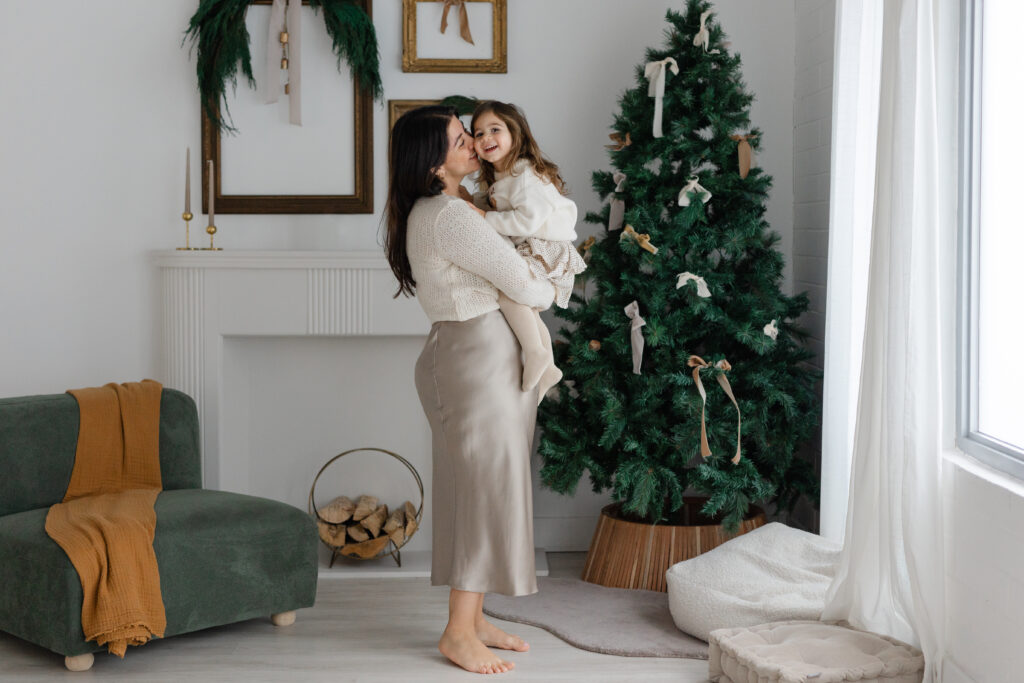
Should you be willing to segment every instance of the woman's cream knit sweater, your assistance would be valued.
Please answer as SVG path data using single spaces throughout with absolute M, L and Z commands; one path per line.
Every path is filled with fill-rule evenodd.
M 430 321 L 464 321 L 497 309 L 498 289 L 512 299 L 533 308 L 545 309 L 553 302 L 554 290 L 550 282 L 533 277 L 524 259 L 518 255 L 509 239 L 500 235 L 462 199 L 443 193 L 437 196 L 420 198 L 413 207 L 408 220 L 406 248 L 416 286 L 416 295 Z

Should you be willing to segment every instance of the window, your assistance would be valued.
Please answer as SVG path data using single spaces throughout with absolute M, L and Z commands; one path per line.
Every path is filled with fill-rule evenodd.
M 1019 87 L 1024 58 L 1019 50 L 1017 30 L 1024 22 L 1024 3 L 1007 0 L 991 2 L 964 0 L 961 76 L 962 115 L 961 119 L 960 294 L 959 448 L 981 461 L 1018 478 L 1024 478 L 1024 343 L 1024 213 L 1020 208 L 1018 195 L 1024 188 L 1024 167 L 1019 160 L 1018 143 L 1012 140 L 1024 106 L 1024 91 Z

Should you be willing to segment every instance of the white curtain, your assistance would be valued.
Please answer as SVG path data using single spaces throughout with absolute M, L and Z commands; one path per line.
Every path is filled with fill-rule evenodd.
M 830 238 L 854 244 L 863 237 L 869 241 L 867 263 L 849 262 L 850 273 L 866 272 L 866 310 L 854 427 L 848 507 L 845 512 L 845 541 L 839 569 L 827 597 L 823 619 L 845 619 L 857 627 L 889 635 L 922 647 L 927 660 L 926 681 L 939 681 L 944 633 L 944 568 L 941 455 L 948 431 L 943 412 L 952 390 L 945 378 L 953 352 L 950 318 L 955 315 L 953 251 L 956 234 L 956 113 L 958 3 L 941 0 L 838 1 L 837 47 L 859 43 L 862 55 L 836 55 L 864 62 L 867 91 L 877 91 L 877 107 L 859 113 L 876 121 L 873 165 L 856 153 L 841 157 L 849 166 L 832 182 L 869 179 L 873 186 L 873 209 L 867 235 L 840 235 L 838 231 L 859 229 L 852 219 L 830 225 Z M 857 328 L 856 293 L 850 288 L 839 310 L 847 315 L 831 317 L 825 334 L 837 356 L 837 329 L 849 334 Z M 837 124 L 846 124 L 854 134 L 870 131 L 870 122 L 843 116 L 851 105 L 837 92 Z M 849 433 L 850 412 L 829 410 L 830 434 Z M 823 452 L 823 460 L 839 468 L 846 453 Z M 880 44 L 864 28 L 880 22 Z M 857 341 L 849 340 L 848 356 L 856 357 Z M 872 59 L 878 59 L 877 76 L 868 71 Z M 864 194 L 862 185 L 854 185 L 850 197 Z M 833 307 L 833 283 L 830 279 L 828 306 Z M 852 406 L 848 393 L 838 405 Z M 845 135 L 837 125 L 836 138 Z

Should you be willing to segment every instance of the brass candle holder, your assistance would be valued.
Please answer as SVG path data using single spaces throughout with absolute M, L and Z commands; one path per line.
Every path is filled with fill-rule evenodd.
M 176 250 L 197 250 L 197 247 L 190 247 L 189 223 L 193 218 L 193 214 L 187 211 L 182 214 L 182 218 L 185 222 L 186 226 L 186 245 L 183 247 L 177 247 Z
M 200 250 L 208 250 L 217 251 L 222 250 L 222 248 L 214 246 L 214 236 L 217 231 L 216 225 L 211 224 L 207 226 L 206 231 L 210 236 L 210 246 L 201 248 Z

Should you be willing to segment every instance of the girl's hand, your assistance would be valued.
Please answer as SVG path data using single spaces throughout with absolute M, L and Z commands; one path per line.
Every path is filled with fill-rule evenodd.
M 471 200 L 467 199 L 467 204 L 476 212 L 483 218 L 485 216 L 485 212 L 474 204 Z
M 459 184 L 459 197 L 467 201 L 472 202 L 472 196 L 465 186 Z
M 496 209 L 496 201 L 494 197 L 490 196 L 488 200 L 489 204 L 491 207 Z

